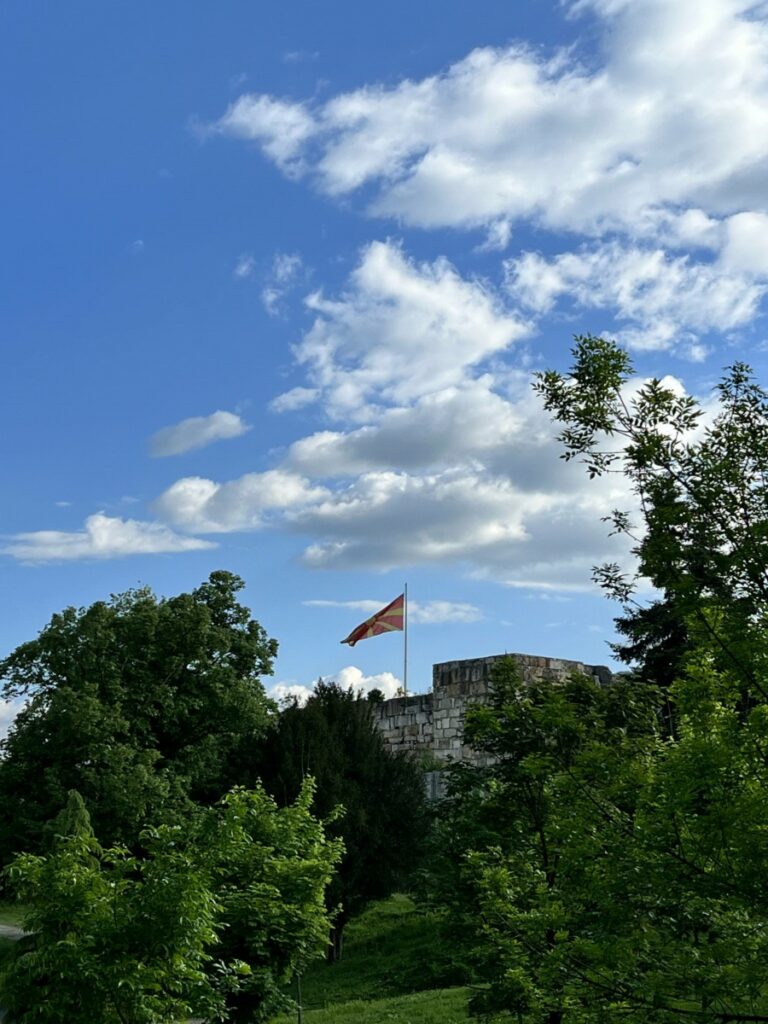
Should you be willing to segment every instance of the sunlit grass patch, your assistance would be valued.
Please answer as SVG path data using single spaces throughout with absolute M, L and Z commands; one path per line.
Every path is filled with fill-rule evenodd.
M 468 991 L 465 987 L 443 990 L 431 990 L 371 1001 L 355 1000 L 321 1009 L 304 1011 L 303 1017 L 305 1024 L 465 1024 L 469 1019 L 467 1012 Z M 296 1024 L 296 1014 L 279 1017 L 274 1024 Z

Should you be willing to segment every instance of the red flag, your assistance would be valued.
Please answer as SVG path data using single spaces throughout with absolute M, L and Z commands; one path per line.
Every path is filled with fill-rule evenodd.
M 347 638 L 340 641 L 353 647 L 360 640 L 392 631 L 402 631 L 404 627 L 404 593 L 366 620 L 352 631 Z

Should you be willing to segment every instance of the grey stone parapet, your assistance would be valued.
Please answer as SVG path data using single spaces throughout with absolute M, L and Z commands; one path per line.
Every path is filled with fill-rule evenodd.
M 374 706 L 374 712 L 378 726 L 388 744 L 394 749 L 412 752 L 440 762 L 463 758 L 479 764 L 480 758 L 463 743 L 463 719 L 467 706 L 474 703 L 485 703 L 489 698 L 492 669 L 501 660 L 510 657 L 516 661 L 523 683 L 529 683 L 542 678 L 552 678 L 563 681 L 574 673 L 589 675 L 602 685 L 608 684 L 613 676 L 607 667 L 590 665 L 575 661 L 514 653 L 439 663 L 433 666 L 432 692 L 405 697 L 396 697 Z

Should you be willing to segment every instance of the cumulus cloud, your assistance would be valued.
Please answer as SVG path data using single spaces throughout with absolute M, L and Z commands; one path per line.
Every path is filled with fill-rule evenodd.
M 280 413 L 293 411 L 302 408 L 315 402 L 319 397 L 320 393 L 318 389 L 297 386 L 271 400 L 269 407 L 272 411 Z
M 375 689 L 380 690 L 387 699 L 396 696 L 401 689 L 403 682 L 390 672 L 369 675 L 365 675 L 362 670 L 354 666 L 347 666 L 336 673 L 321 677 L 327 682 L 335 682 L 344 689 L 349 689 L 356 693 L 368 694 Z M 297 700 L 303 705 L 313 693 L 314 686 L 292 683 L 277 683 L 266 691 L 268 696 L 279 702 Z
M 270 96 L 246 94 L 238 98 L 228 109 L 224 116 L 206 130 L 210 134 L 220 133 L 260 143 L 265 153 L 287 173 L 298 173 L 301 169 L 301 156 L 302 147 L 315 131 L 314 119 L 302 104 L 278 99 Z
M 117 518 L 98 513 L 87 518 L 83 530 L 70 532 L 58 531 L 37 531 L 13 535 L 10 543 L 0 548 L 0 554 L 8 555 L 22 562 L 46 562 L 88 559 L 103 559 L 138 555 L 181 552 L 214 548 L 215 544 L 209 541 L 180 535 L 160 523 Z
M 258 528 L 267 523 L 306 539 L 303 561 L 312 568 L 388 569 L 410 565 L 453 565 L 512 586 L 577 590 L 588 585 L 594 563 L 628 558 L 624 540 L 608 538 L 600 518 L 615 507 L 632 508 L 625 481 L 616 476 L 589 482 L 577 464 L 561 462 L 551 422 L 521 379 L 523 356 L 515 363 L 515 346 L 548 315 L 598 309 L 634 348 L 702 359 L 715 334 L 737 332 L 758 317 L 768 276 L 768 25 L 765 6 L 746 0 L 703 0 L 695 5 L 667 0 L 562 0 L 573 31 L 598 29 L 598 47 L 567 46 L 556 52 L 519 45 L 479 48 L 437 74 L 308 100 L 242 95 L 208 131 L 253 142 L 285 172 L 344 202 L 360 194 L 370 213 L 421 227 L 472 228 L 482 232 L 476 251 L 502 253 L 522 222 L 544 252 L 521 252 L 504 261 L 505 287 L 464 275 L 445 258 L 417 261 L 391 240 L 369 243 L 343 287 L 331 295 L 317 289 L 304 301 L 313 321 L 294 347 L 296 381 L 270 404 L 273 411 L 318 416 L 312 430 L 289 445 L 276 470 L 225 482 L 187 478 L 168 488 L 157 509 L 175 527 L 215 531 Z M 288 262 L 274 267 L 263 300 L 278 310 L 281 282 L 300 278 Z
M 169 487 L 156 501 L 154 507 L 160 517 L 189 532 L 215 533 L 257 529 L 263 526 L 271 509 L 282 511 L 314 501 L 322 500 L 326 493 L 324 488 L 312 485 L 304 478 L 287 470 L 277 469 L 259 473 L 250 473 L 232 481 L 220 483 L 201 477 L 189 477 L 181 479 Z
M 619 541 L 609 539 L 599 517 L 627 495 L 620 481 L 613 493 L 584 486 L 571 491 L 561 483 L 557 488 L 525 491 L 515 484 L 514 477 L 496 476 L 483 469 L 456 468 L 435 474 L 367 473 L 332 493 L 326 500 L 286 515 L 286 524 L 317 539 L 304 550 L 304 563 L 313 568 L 364 568 L 380 570 L 407 565 L 454 564 L 513 585 L 587 588 L 592 564 L 622 554 Z
M 458 447 L 452 461 L 437 432 L 420 447 L 416 435 L 410 452 L 408 431 L 378 439 L 376 425 L 365 429 L 365 449 L 359 446 L 359 430 L 332 433 L 333 443 L 314 459 L 307 448 L 302 453 L 307 475 L 299 474 L 289 462 L 277 469 L 223 483 L 188 477 L 171 486 L 155 505 L 155 511 L 175 527 L 197 533 L 249 530 L 269 525 L 310 539 L 301 559 L 311 569 L 391 569 L 402 566 L 451 564 L 514 586 L 588 588 L 593 564 L 627 556 L 619 541 L 608 539 L 600 517 L 615 507 L 632 506 L 623 477 L 612 477 L 590 482 L 577 464 L 560 461 L 552 428 L 536 397 L 527 394 L 514 400 L 500 398 L 499 433 L 489 435 L 489 445 Z M 482 388 L 474 394 L 477 410 L 495 411 Z M 424 617 L 442 614 L 437 607 L 416 612 Z M 370 614 L 383 604 L 359 606 Z M 411 469 L 384 468 L 405 462 Z
M 768 194 L 768 36 L 763 8 L 750 0 L 702 0 L 694 6 L 662 0 L 587 0 L 567 5 L 574 16 L 591 9 L 602 29 L 602 57 L 588 66 L 579 62 L 575 48 L 548 54 L 519 45 L 478 49 L 437 75 L 390 85 L 372 85 L 309 104 L 257 95 L 242 96 L 210 130 L 258 142 L 269 158 L 291 173 L 309 173 L 329 195 L 345 195 L 367 186 L 376 188 L 370 210 L 419 226 L 488 227 L 530 217 L 549 228 L 594 232 L 617 227 L 635 232 L 658 211 L 704 210 L 706 215 L 725 216 L 745 210 L 764 211 Z
M 308 298 L 307 305 L 318 316 L 295 350 L 297 362 L 306 370 L 311 387 L 321 396 L 327 413 L 333 417 L 369 419 L 376 408 L 409 402 L 438 389 L 456 385 L 466 378 L 468 369 L 501 352 L 526 333 L 527 325 L 507 312 L 499 297 L 478 281 L 466 281 L 446 259 L 420 264 L 408 259 L 399 246 L 389 242 L 375 242 L 366 247 L 343 295 L 338 299 L 325 298 L 319 291 Z
M 304 551 L 304 563 L 313 568 L 349 568 L 390 569 L 397 566 L 451 563 L 469 568 L 509 584 L 584 588 L 589 585 L 591 564 L 612 552 L 600 519 L 600 506 L 595 493 L 573 494 L 560 490 L 523 493 L 509 478 L 457 469 L 437 474 L 366 473 L 328 499 L 287 517 L 290 524 L 317 539 Z
M 450 387 L 423 396 L 413 406 L 385 409 L 376 422 L 351 431 L 321 431 L 299 440 L 289 448 L 287 462 L 299 472 L 311 472 L 321 476 L 342 476 L 383 468 L 410 469 L 451 464 L 468 457 L 479 458 L 510 442 L 515 434 L 522 431 L 523 421 L 509 401 L 491 390 L 490 380 L 469 381 L 461 387 Z
M 671 256 L 662 250 L 612 243 L 561 254 L 549 259 L 531 251 L 506 262 L 507 286 L 512 297 L 539 314 L 549 312 L 560 297 L 565 296 L 580 306 L 604 309 L 628 324 L 620 339 L 636 348 L 646 350 L 690 347 L 691 339 L 713 331 L 727 331 L 744 326 L 755 317 L 766 286 L 755 283 L 749 276 L 725 270 L 717 264 L 692 261 L 688 256 Z M 757 253 L 754 241 L 746 238 L 743 245 L 747 261 L 755 261 Z M 730 262 L 735 265 L 739 259 L 735 250 Z
M 729 218 L 725 226 L 725 241 L 722 253 L 722 264 L 730 271 L 753 275 L 763 278 L 768 278 L 768 214 L 753 212 L 742 212 Z
M 340 297 L 311 297 L 317 317 L 295 348 L 295 358 L 307 381 L 284 394 L 272 406 L 289 410 L 313 403 L 339 424 L 295 441 L 275 469 L 221 482 L 193 476 L 176 481 L 155 503 L 155 512 L 175 528 L 199 534 L 275 527 L 308 539 L 302 558 L 307 567 L 391 569 L 397 566 L 450 564 L 515 585 L 588 587 L 592 565 L 616 554 L 599 519 L 626 498 L 619 481 L 588 483 L 577 465 L 560 461 L 551 423 L 525 374 L 500 361 L 525 329 L 525 321 L 510 314 L 504 300 L 481 282 L 463 279 L 446 260 L 424 265 L 410 260 L 398 246 L 388 242 L 368 245 Z M 425 618 L 450 614 L 447 607 L 415 612 Z
M 408 614 L 409 622 L 416 624 L 466 623 L 480 621 L 483 617 L 481 610 L 474 605 L 464 602 L 456 602 L 437 600 L 424 603 L 408 600 Z M 317 600 L 306 600 L 302 604 L 313 607 L 337 607 L 358 610 L 368 615 L 375 613 L 389 602 L 366 599 L 349 601 Z
M 150 438 L 150 454 L 155 457 L 162 457 L 181 454 L 191 450 L 198 449 L 220 440 L 235 438 L 252 429 L 238 415 L 230 412 L 219 410 L 208 416 L 188 418 L 174 425 L 161 429 Z

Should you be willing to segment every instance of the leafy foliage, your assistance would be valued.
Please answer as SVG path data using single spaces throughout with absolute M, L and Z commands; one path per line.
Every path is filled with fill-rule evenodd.
M 679 706 L 680 737 L 674 742 L 664 737 L 660 726 L 663 696 L 651 687 L 621 683 L 602 688 L 585 678 L 520 686 L 513 662 L 498 669 L 492 703 L 468 713 L 467 738 L 477 750 L 496 759 L 484 770 L 459 769 L 446 827 L 454 829 L 452 881 L 444 863 L 442 881 L 451 909 L 472 946 L 479 977 L 491 984 L 474 999 L 476 1011 L 512 1012 L 527 1022 L 596 1024 L 611 1020 L 670 1022 L 694 1016 L 703 1021 L 766 1019 L 763 984 L 768 963 L 768 904 L 758 882 L 767 857 L 768 795 L 764 751 L 765 708 L 744 728 L 739 719 L 738 686 L 728 694 L 721 677 L 702 665 L 672 690 Z
M 226 964 L 245 961 L 250 973 L 228 1000 L 234 1019 L 255 1023 L 266 1020 L 285 1004 L 285 987 L 310 961 L 326 952 L 331 919 L 326 908 L 326 893 L 344 848 L 340 840 L 327 838 L 325 827 L 312 814 L 315 787 L 312 779 L 305 777 L 295 800 L 280 809 L 259 785 L 253 790 L 236 789 L 226 796 L 220 809 L 209 810 L 203 819 L 199 840 L 209 866 L 224 928 L 216 946 L 216 956 Z
M 596 579 L 625 606 L 619 626 L 629 641 L 617 653 L 640 664 L 640 674 L 601 689 L 585 679 L 521 687 L 510 664 L 498 675 L 493 701 L 467 715 L 466 739 L 491 761 L 485 769 L 457 768 L 447 816 L 454 824 L 452 914 L 474 941 L 477 967 L 490 986 L 474 1000 L 477 1011 L 505 1011 L 530 1024 L 602 1024 L 609 1022 L 767 1021 L 768 905 L 762 880 L 768 860 L 768 724 L 766 564 L 768 537 L 768 397 L 741 363 L 728 370 L 718 390 L 719 409 L 712 417 L 670 381 L 631 382 L 632 368 L 626 353 L 601 338 L 579 337 L 570 374 L 544 373 L 537 387 L 561 424 L 565 458 L 582 458 L 591 476 L 624 473 L 636 497 L 638 524 L 622 509 L 609 516 L 614 531 L 633 538 L 638 571 L 631 576 L 612 564 L 596 569 Z M 638 577 L 649 578 L 662 595 L 646 607 L 637 602 Z
M 21 854 L 7 871 L 29 908 L 25 923 L 33 934 L 21 941 L 1 972 L 3 999 L 11 1021 L 21 1024 L 96 1024 L 159 1024 L 196 1015 L 223 1020 L 233 1008 L 238 1018 L 246 1007 L 251 1021 L 264 1021 L 285 1003 L 280 988 L 324 948 L 328 925 L 323 894 L 340 850 L 310 813 L 312 787 L 308 782 L 294 805 L 280 810 L 262 790 L 231 792 L 220 806 L 208 810 L 194 826 L 162 826 L 142 832 L 142 857 L 122 847 L 103 848 L 81 815 L 67 815 L 74 831 L 57 835 L 49 855 Z
M 228 572 L 216 572 L 195 591 L 159 601 L 148 589 L 136 590 L 80 610 L 69 608 L 54 616 L 36 639 L 25 643 L 0 663 L 4 697 L 28 696 L 28 701 L 2 745 L 0 765 L 0 859 L 17 850 L 41 850 L 46 826 L 74 788 L 83 795 L 97 836 L 105 843 L 136 843 L 140 828 L 148 821 L 174 820 L 195 801 L 215 801 L 236 782 L 253 744 L 265 729 L 269 708 L 259 677 L 270 673 L 277 646 L 237 600 L 243 581 Z
M 3 1000 L 10 1020 L 25 1024 L 56 1024 L 63 1020 L 93 1024 L 154 1024 L 195 1013 L 214 1014 L 223 1007 L 223 998 L 210 984 L 205 969 L 211 957 L 205 950 L 215 942 L 216 901 L 198 864 L 176 842 L 175 830 L 164 827 L 152 837 L 149 855 L 140 861 L 123 848 L 103 848 L 89 830 L 83 828 L 57 841 L 55 850 L 45 857 L 24 853 L 13 862 L 9 875 L 29 907 L 25 923 L 35 934 L 21 941 L 10 960 L 5 963 L 2 978 Z
M 550 371 L 540 374 L 537 385 L 547 407 L 564 426 L 560 434 L 565 459 L 581 458 L 592 477 L 616 471 L 628 479 L 636 496 L 642 521 L 635 528 L 627 511 L 616 510 L 610 518 L 615 531 L 633 538 L 638 565 L 634 578 L 612 564 L 597 569 L 597 578 L 626 608 L 617 625 L 629 641 L 615 649 L 627 661 L 639 661 L 644 675 L 666 685 L 681 674 L 687 650 L 705 645 L 721 668 L 742 678 L 745 686 L 768 698 L 763 682 L 768 654 L 765 625 L 768 597 L 768 395 L 754 380 L 749 367 L 739 362 L 730 367 L 717 388 L 718 413 L 708 424 L 703 408 L 671 382 L 652 379 L 635 388 L 629 385 L 634 371 L 628 356 L 612 342 L 586 335 L 576 339 L 573 365 L 568 375 Z M 662 598 L 646 608 L 634 602 L 638 578 L 645 577 L 662 593 Z

